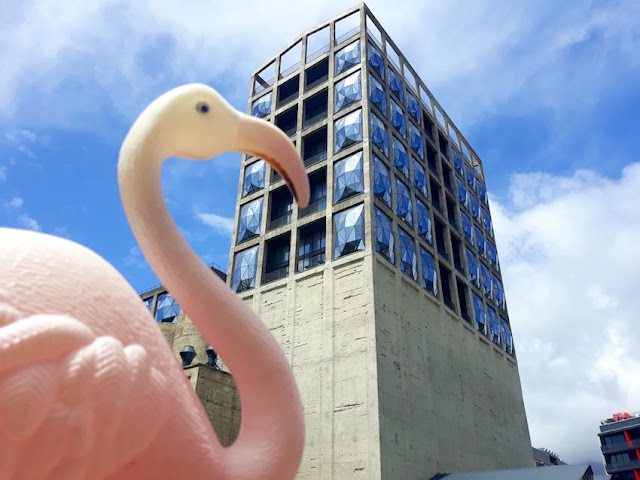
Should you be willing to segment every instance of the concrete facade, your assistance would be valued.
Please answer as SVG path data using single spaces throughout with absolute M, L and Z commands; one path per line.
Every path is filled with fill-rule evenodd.
M 248 177 L 261 159 L 243 157 L 239 185 L 228 282 L 265 322 L 288 355 L 303 398 L 307 427 L 307 443 L 298 479 L 361 478 L 372 479 L 429 478 L 436 473 L 519 468 L 534 465 L 516 358 L 510 339 L 507 305 L 496 300 L 501 284 L 500 263 L 491 261 L 488 249 L 476 247 L 477 236 L 466 237 L 463 216 L 482 234 L 483 220 L 472 215 L 472 206 L 460 199 L 462 181 L 477 202 L 485 182 L 481 161 L 366 6 L 361 4 L 307 31 L 253 73 L 248 112 L 275 123 L 288 133 L 306 162 L 308 175 L 324 182 L 325 198 L 312 198 L 312 207 L 302 211 L 294 204 L 281 210 L 283 182 L 266 164 L 262 176 Z M 353 194 L 336 199 L 337 163 L 358 154 L 362 159 L 361 181 Z M 336 220 L 342 213 L 362 205 L 362 229 L 355 234 L 363 240 L 348 253 L 334 251 L 345 242 Z M 412 213 L 420 202 L 427 207 L 432 241 L 419 233 L 417 216 L 410 222 L 399 218 L 398 180 L 407 186 Z M 360 71 L 360 98 L 345 106 L 336 105 L 341 80 L 351 78 Z M 389 218 L 393 239 L 393 262 L 386 255 L 377 219 L 380 212 Z M 389 204 L 374 179 L 374 156 L 389 170 Z M 361 112 L 361 122 L 352 142 L 343 142 L 340 120 Z M 498 289 L 472 278 L 473 265 L 466 248 L 474 254 L 476 277 L 486 271 L 498 281 Z M 382 84 L 386 103 L 383 112 L 372 100 L 372 80 Z M 428 272 L 422 257 L 428 254 L 434 259 L 435 290 L 422 281 Z M 343 71 L 335 70 L 355 41 L 360 56 Z M 383 124 L 388 141 L 387 152 L 372 128 L 373 112 Z M 507 326 L 498 333 L 477 311 L 490 311 Z M 371 48 L 381 51 L 385 75 L 379 75 L 369 57 Z M 393 124 L 392 99 L 404 117 L 406 133 Z M 402 94 L 395 92 L 387 78 L 391 68 L 400 78 Z M 313 137 L 327 136 L 324 153 L 308 146 Z M 418 190 L 416 176 L 421 167 L 425 173 L 428 193 Z M 408 94 L 418 101 L 419 112 L 414 119 L 408 110 Z M 326 113 L 317 114 L 314 99 L 322 98 L 326 89 Z M 405 172 L 394 153 L 404 148 L 409 162 Z M 327 62 L 327 76 L 309 80 Z M 489 220 L 485 241 L 495 247 Z M 420 148 L 414 141 L 409 129 L 419 132 Z M 317 41 L 318 33 L 326 31 L 326 44 Z M 246 206 L 256 201 L 252 215 L 248 218 Z M 312 227 L 316 233 L 312 242 L 306 232 Z M 480 201 L 480 209 L 489 212 L 489 205 Z

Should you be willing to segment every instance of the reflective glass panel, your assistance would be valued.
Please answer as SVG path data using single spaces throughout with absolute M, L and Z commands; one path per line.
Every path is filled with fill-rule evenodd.
M 394 128 L 400 132 L 403 137 L 406 137 L 406 123 L 405 119 L 404 114 L 400 106 L 392 99 L 390 100 L 391 110 L 391 123 Z
M 261 118 L 268 116 L 271 112 L 272 98 L 272 92 L 267 94 L 254 101 L 252 109 L 252 115 Z
M 373 179 L 374 195 L 388 206 L 391 207 L 391 182 L 389 169 L 374 153 L 373 158 Z
M 394 237 L 391 219 L 378 208 L 374 206 L 375 224 L 375 231 L 376 243 L 375 247 L 376 251 L 380 253 L 392 263 L 395 263 L 394 244 Z
M 416 198 L 416 209 L 417 229 L 417 233 L 429 243 L 432 244 L 433 239 L 432 234 L 432 228 L 431 221 L 428 209 L 423 202 Z
M 240 209 L 237 243 L 247 240 L 261 234 L 261 225 L 262 205 L 263 199 L 262 197 L 245 204 Z
M 419 130 L 413 123 L 409 122 L 409 126 L 410 144 L 411 148 L 418 154 L 420 158 L 423 158 L 424 149 L 423 142 L 421 134 Z
M 336 53 L 335 58 L 335 74 L 337 75 L 351 67 L 360 63 L 360 52 L 359 41 L 358 41 L 346 46 Z
M 486 319 L 486 314 L 484 306 L 481 298 L 474 292 L 472 292 L 472 296 L 476 323 L 476 328 L 482 333 L 486 335 L 487 334 Z
M 157 300 L 155 317 L 157 322 L 177 323 L 180 310 L 179 305 L 170 293 L 166 292 L 158 295 Z
M 349 146 L 362 141 L 363 137 L 362 120 L 362 110 L 358 109 L 335 121 L 334 127 L 335 139 L 335 145 L 334 152 L 337 152 Z
M 460 212 L 461 221 L 462 225 L 463 233 L 465 240 L 471 243 L 473 242 L 473 227 L 470 218 L 466 215 L 464 213 Z
M 419 125 L 421 121 L 421 117 L 419 104 L 417 100 L 414 96 L 407 92 L 407 112 Z
M 367 48 L 367 60 L 372 69 L 383 79 L 385 78 L 385 67 L 383 58 L 379 50 L 370 43 L 368 43 Z
M 421 164 L 415 159 L 413 159 L 413 183 L 416 190 L 422 194 L 426 199 L 428 195 L 427 186 L 427 181 L 425 171 Z
M 240 292 L 255 287 L 257 263 L 258 245 L 250 248 L 236 253 L 234 263 L 232 287 L 233 291 Z
M 396 177 L 395 187 L 396 193 L 396 214 L 410 226 L 412 226 L 413 222 L 412 217 L 412 208 L 410 192 L 408 188 Z
M 259 160 L 245 167 L 243 193 L 243 197 L 265 187 L 265 179 L 266 165 L 264 160 Z
M 409 178 L 409 163 L 408 158 L 405 147 L 402 144 L 394 135 L 392 138 L 393 154 L 393 158 L 395 167 L 398 168 L 407 179 Z
M 501 336 L 500 332 L 501 328 L 500 321 L 494 309 L 488 306 L 486 308 L 489 326 L 489 335 L 494 344 L 501 345 Z
M 467 257 L 468 273 L 468 277 L 471 282 L 479 286 L 479 272 L 478 261 L 474 253 L 467 247 L 465 247 L 466 257 Z
M 394 93 L 398 98 L 402 103 L 404 99 L 404 95 L 402 81 L 399 75 L 393 70 L 389 68 L 389 85 L 390 91 Z
M 369 74 L 369 98 L 370 102 L 374 105 L 386 116 L 386 95 L 383 87 L 381 84 L 373 75 Z
M 412 237 L 400 227 L 398 230 L 399 236 L 400 258 L 400 269 L 414 280 L 417 280 L 417 263 L 414 244 Z
M 334 111 L 337 112 L 343 108 L 362 99 L 361 78 L 360 80 L 361 72 L 360 71 L 348 76 L 335 84 L 335 100 Z
M 381 150 L 388 157 L 388 139 L 384 123 L 379 118 L 376 114 L 372 113 L 370 115 L 370 127 L 371 143 Z
M 334 223 L 333 227 L 334 231 L 334 259 L 356 251 L 364 250 L 365 246 L 364 231 L 364 213 L 363 203 L 349 209 L 339 212 L 334 215 Z
M 492 291 L 492 276 L 490 273 L 488 268 L 481 262 L 479 262 L 482 288 L 484 295 L 491 299 Z
M 339 161 L 334 164 L 334 203 L 341 201 L 364 191 L 363 172 L 363 153 L 361 151 Z
M 437 296 L 437 276 L 435 266 L 435 260 L 432 254 L 422 247 L 420 247 L 422 278 L 422 287 Z

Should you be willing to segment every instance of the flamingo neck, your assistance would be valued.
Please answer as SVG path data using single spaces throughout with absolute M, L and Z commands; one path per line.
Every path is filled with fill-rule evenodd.
M 225 453 L 238 472 L 244 472 L 240 478 L 272 478 L 265 474 L 264 465 L 271 465 L 279 478 L 293 477 L 298 468 L 304 441 L 303 415 L 298 391 L 288 362 L 281 349 L 269 331 L 244 302 L 227 287 L 197 256 L 180 233 L 169 213 L 164 200 L 161 187 L 161 166 L 165 156 L 149 145 L 141 144 L 128 147 L 125 140 L 118 167 L 118 173 L 122 202 L 134 235 L 145 257 L 160 280 L 198 329 L 204 338 L 218 353 L 230 370 L 241 396 L 242 422 L 237 440 Z

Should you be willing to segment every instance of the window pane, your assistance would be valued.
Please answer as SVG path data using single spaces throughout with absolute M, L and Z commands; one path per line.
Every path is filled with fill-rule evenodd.
M 417 263 L 414 244 L 412 237 L 400 227 L 398 230 L 399 235 L 400 257 L 400 269 L 414 280 L 417 280 Z
M 394 244 L 394 237 L 391 219 L 378 208 L 374 206 L 375 222 L 375 231 L 376 243 L 375 247 L 376 251 L 380 253 L 392 263 L 395 263 Z
M 338 258 L 344 255 L 357 251 L 364 250 L 365 246 L 364 233 L 364 213 L 363 203 L 347 210 L 339 212 L 334 215 L 334 258 Z
M 344 159 L 339 161 L 334 164 L 334 203 L 341 201 L 364 191 L 363 172 L 363 153 L 360 151 Z
M 233 274 L 232 289 L 236 292 L 240 292 L 255 287 L 255 283 L 257 264 L 258 245 L 254 246 L 254 247 L 238 252 L 235 257 Z

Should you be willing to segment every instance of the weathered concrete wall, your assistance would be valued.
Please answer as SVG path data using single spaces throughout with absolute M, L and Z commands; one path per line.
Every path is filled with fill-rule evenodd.
M 371 269 L 370 257 L 357 253 L 340 260 L 291 277 L 272 286 L 267 285 L 243 297 L 271 330 L 282 346 L 291 363 L 303 400 L 306 424 L 306 441 L 303 461 L 297 479 L 380 479 L 379 435 L 373 312 L 373 293 L 370 287 Z
M 195 365 L 185 369 L 185 373 L 193 386 L 196 393 L 200 399 L 222 445 L 227 446 L 231 445 L 235 440 L 239 431 L 241 420 L 240 399 L 233 379 L 229 373 L 204 365 Z
M 533 466 L 531 447 L 516 363 L 458 316 L 452 313 L 402 273 L 376 257 L 374 261 L 375 277 L 374 283 L 375 297 L 378 375 L 380 396 L 380 429 L 382 460 L 382 479 L 411 478 L 429 478 L 437 472 L 473 471 Z

